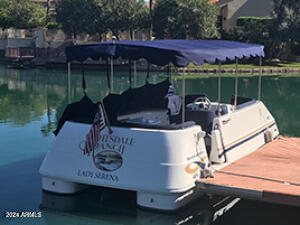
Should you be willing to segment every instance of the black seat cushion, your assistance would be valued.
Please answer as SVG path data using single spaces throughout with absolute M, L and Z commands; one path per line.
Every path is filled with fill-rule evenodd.
M 130 88 L 128 89 L 120 95 L 116 94 L 110 94 L 103 99 L 104 104 L 109 118 L 112 124 L 117 121 L 117 115 L 123 115 L 129 113 L 135 112 L 142 111 L 146 109 L 167 109 L 167 98 L 164 98 L 168 92 L 168 90 L 170 83 L 168 79 L 157 84 L 151 84 L 147 83 L 143 86 L 138 88 Z
M 217 115 L 213 112 L 208 110 L 194 111 L 187 110 L 186 113 L 186 121 L 193 121 L 197 124 L 201 126 L 202 130 L 206 132 L 211 133 L 213 121 L 216 116 Z
M 253 100 L 254 99 L 246 97 L 238 96 L 237 97 L 237 105 L 239 105 Z M 233 105 L 234 103 L 234 96 L 232 96 L 231 99 L 230 104 Z
M 97 111 L 97 104 L 93 103 L 91 99 L 88 96 L 84 95 L 86 96 L 82 97 L 80 101 L 74 103 L 68 104 L 61 117 L 58 123 L 57 129 L 53 132 L 56 136 L 66 121 L 80 122 L 83 123 L 92 123 L 94 119 L 95 115 Z

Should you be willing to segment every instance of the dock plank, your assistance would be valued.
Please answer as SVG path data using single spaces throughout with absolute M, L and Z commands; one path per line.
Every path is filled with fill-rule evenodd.
M 259 200 L 276 203 L 296 206 L 300 206 L 300 138 L 280 137 L 275 140 L 262 147 L 262 148 L 235 162 L 219 170 L 214 172 L 214 178 L 202 179 L 197 182 L 197 186 L 207 192 L 219 194 L 227 194 L 239 197 Z

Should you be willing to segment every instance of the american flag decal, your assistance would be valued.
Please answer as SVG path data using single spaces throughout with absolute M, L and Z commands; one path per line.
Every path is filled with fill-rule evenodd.
M 83 153 L 88 155 L 95 150 L 95 149 L 98 145 L 99 137 L 101 131 L 105 128 L 105 124 L 103 116 L 103 113 L 102 108 L 100 103 L 98 109 L 98 110 L 95 116 L 92 126 L 89 131 L 89 132 L 86 136 Z

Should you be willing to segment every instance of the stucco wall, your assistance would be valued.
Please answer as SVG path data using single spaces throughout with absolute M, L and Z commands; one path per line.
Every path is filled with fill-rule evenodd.
M 7 39 L 0 39 L 0 50 L 5 50 L 7 42 Z
M 9 38 L 7 39 L 0 39 L 0 50 L 5 50 L 5 48 L 10 47 L 34 47 L 35 45 L 35 43 L 33 39 L 27 38 Z

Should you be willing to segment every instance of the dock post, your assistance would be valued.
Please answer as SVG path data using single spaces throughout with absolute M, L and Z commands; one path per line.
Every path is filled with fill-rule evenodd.
M 71 62 L 68 62 L 68 104 L 72 103 L 71 102 Z

